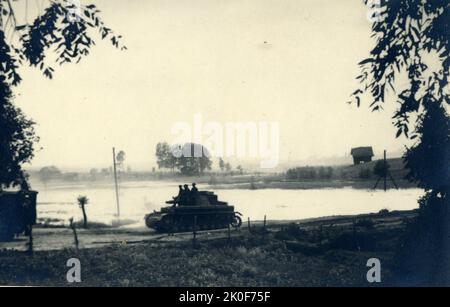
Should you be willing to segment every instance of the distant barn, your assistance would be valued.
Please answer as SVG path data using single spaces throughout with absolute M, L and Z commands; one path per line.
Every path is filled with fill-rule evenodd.
M 360 147 L 352 148 L 351 151 L 351 155 L 353 156 L 353 160 L 355 165 L 372 161 L 372 158 L 374 155 L 372 147 L 368 146 L 370 147 Z

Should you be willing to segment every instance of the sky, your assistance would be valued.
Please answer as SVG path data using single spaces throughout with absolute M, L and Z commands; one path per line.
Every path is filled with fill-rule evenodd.
M 112 0 L 91 1 L 82 0 L 82 4 L 94 3 L 101 9 L 104 21 L 117 33 L 121 35 L 128 50 L 119 51 L 95 35 L 96 45 L 89 56 L 76 65 L 57 66 L 53 80 L 46 79 L 38 70 L 25 67 L 21 69 L 23 81 L 15 91 L 17 104 L 37 123 L 36 130 L 41 139 L 31 167 L 56 165 L 62 168 L 101 167 L 110 165 L 112 146 L 125 151 L 127 163 L 132 167 L 151 169 L 155 164 L 155 145 L 161 141 L 172 142 L 175 138 L 171 129 L 179 122 L 193 123 L 195 114 L 200 114 L 204 122 L 214 122 L 224 125 L 231 122 L 275 122 L 279 124 L 279 161 L 306 161 L 320 158 L 348 156 L 352 147 L 370 145 L 378 155 L 385 149 L 392 153 L 400 153 L 404 147 L 404 138 L 396 139 L 391 116 L 396 107 L 395 100 L 389 99 L 383 112 L 373 113 L 368 109 L 369 99 L 365 100 L 360 108 L 346 103 L 358 84 L 355 78 L 359 72 L 357 63 L 367 56 L 374 43 L 370 37 L 371 25 L 366 17 L 366 9 L 360 0 Z

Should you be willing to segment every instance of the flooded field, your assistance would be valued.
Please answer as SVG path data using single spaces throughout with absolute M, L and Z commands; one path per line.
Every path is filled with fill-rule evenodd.
M 275 189 L 248 190 L 238 189 L 219 189 L 214 191 L 219 195 L 219 199 L 228 202 L 244 215 L 244 219 L 262 220 L 266 214 L 268 220 L 294 220 L 315 217 L 366 213 L 377 212 L 384 208 L 391 210 L 407 210 L 417 208 L 417 199 L 423 192 L 419 189 L 408 189 L 380 191 L 345 188 L 339 189 L 319 189 L 297 190 Z M 38 218 L 52 220 L 54 224 L 68 223 L 68 219 L 72 217 L 76 220 L 82 220 L 82 214 L 76 202 L 77 196 L 86 195 L 89 199 L 87 210 L 89 221 L 110 224 L 115 221 L 117 212 L 114 188 L 113 184 L 94 184 L 96 185 L 34 186 L 39 191 L 38 200 Z M 120 184 L 120 203 L 121 219 L 131 221 L 130 226 L 144 226 L 143 216 L 165 205 L 165 201 L 177 194 L 178 184 L 174 182 L 129 182 Z M 210 186 L 199 186 L 200 190 L 215 190 Z

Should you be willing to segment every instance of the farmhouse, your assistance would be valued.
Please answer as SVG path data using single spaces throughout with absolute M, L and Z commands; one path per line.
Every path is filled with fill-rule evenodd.
M 353 157 L 354 165 L 355 165 L 372 161 L 372 158 L 374 155 L 372 147 L 368 146 L 369 147 L 360 147 L 352 148 L 351 150 L 351 154 Z

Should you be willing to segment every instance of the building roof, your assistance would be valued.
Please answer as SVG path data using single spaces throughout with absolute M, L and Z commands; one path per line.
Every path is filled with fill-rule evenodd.
M 352 148 L 351 151 L 351 155 L 354 157 L 370 157 L 374 156 L 373 150 L 372 147 L 368 146 L 366 147 L 360 147 Z

